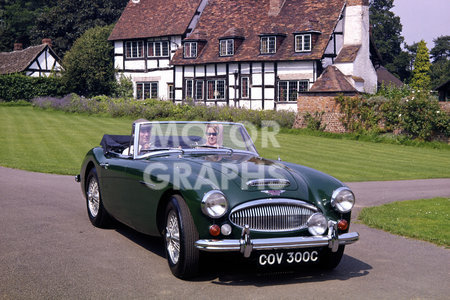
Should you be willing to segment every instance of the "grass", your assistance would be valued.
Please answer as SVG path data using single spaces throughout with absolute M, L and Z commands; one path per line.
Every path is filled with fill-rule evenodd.
M 450 198 L 436 198 L 432 199 L 428 199 L 396 202 L 376 207 L 364 208 L 359 215 L 358 219 L 368 226 L 403 236 L 430 242 L 440 246 L 450 247 L 450 223 L 448 222 L 450 213 Z
M 280 148 L 270 144 L 264 148 L 260 137 L 255 140 L 261 156 L 277 160 L 278 156 L 283 160 L 305 165 L 330 174 L 343 181 L 393 180 L 435 178 L 450 178 L 450 147 L 436 149 L 427 147 L 418 147 L 331 138 L 304 134 L 296 134 L 282 131 L 275 136 Z M 0 106 L 0 144 L 4 147 L 0 153 L 0 165 L 8 167 L 48 173 L 77 175 L 84 155 L 89 149 L 99 144 L 103 134 L 130 134 L 132 119 L 125 119 L 75 114 L 37 109 L 29 106 Z

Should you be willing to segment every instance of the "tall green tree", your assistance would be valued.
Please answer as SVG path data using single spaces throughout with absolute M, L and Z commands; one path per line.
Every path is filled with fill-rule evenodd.
M 450 36 L 448 35 L 446 36 L 441 36 L 433 40 L 435 46 L 431 49 L 430 54 L 431 54 L 433 63 L 435 63 L 442 60 L 448 60 L 450 57 Z
M 391 10 L 394 6 L 394 0 L 370 0 L 370 20 L 372 28 L 372 36 L 379 52 L 382 57 L 386 67 L 391 70 L 394 69 L 393 63 L 394 63 L 396 57 L 402 52 L 401 47 L 404 39 L 401 35 L 402 30 L 402 26 L 400 21 L 400 17 L 396 16 Z
M 114 25 L 100 26 L 89 29 L 79 38 L 75 42 L 72 48 L 64 55 L 63 64 L 64 69 L 62 73 L 62 80 L 69 92 L 74 92 L 80 95 L 89 97 L 97 95 L 109 95 L 114 92 L 115 82 L 115 74 L 113 58 L 113 45 L 107 40 L 112 30 Z
M 424 40 L 421 40 L 418 44 L 417 50 L 417 54 L 415 59 L 414 64 L 413 76 L 411 80 L 411 86 L 416 89 L 421 90 L 431 90 L 431 80 L 430 75 L 431 71 L 431 67 L 429 51 Z

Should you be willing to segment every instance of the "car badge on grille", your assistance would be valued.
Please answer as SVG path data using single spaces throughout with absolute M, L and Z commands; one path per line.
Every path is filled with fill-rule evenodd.
M 264 191 L 260 191 L 267 194 L 271 196 L 280 196 L 283 192 L 284 194 L 285 190 L 262 190 Z

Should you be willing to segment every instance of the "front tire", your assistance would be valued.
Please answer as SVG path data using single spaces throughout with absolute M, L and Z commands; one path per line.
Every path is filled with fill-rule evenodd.
M 111 218 L 105 209 L 102 201 L 99 182 L 96 170 L 95 168 L 92 168 L 88 174 L 87 179 L 86 177 L 85 193 L 87 209 L 88 216 L 90 220 L 93 225 L 100 228 L 104 228 L 108 227 L 111 222 Z
M 175 276 L 179 278 L 186 279 L 190 278 L 196 275 L 198 271 L 199 261 L 199 251 L 194 244 L 198 239 L 198 233 L 187 205 L 182 197 L 178 195 L 171 196 L 171 198 L 166 208 L 165 215 L 165 223 L 166 227 L 164 231 L 164 236 L 166 255 L 170 269 Z

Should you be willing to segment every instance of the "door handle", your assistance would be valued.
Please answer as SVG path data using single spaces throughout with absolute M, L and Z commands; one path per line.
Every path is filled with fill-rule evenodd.
M 100 163 L 100 166 L 105 169 L 108 169 L 109 165 L 109 163 Z

